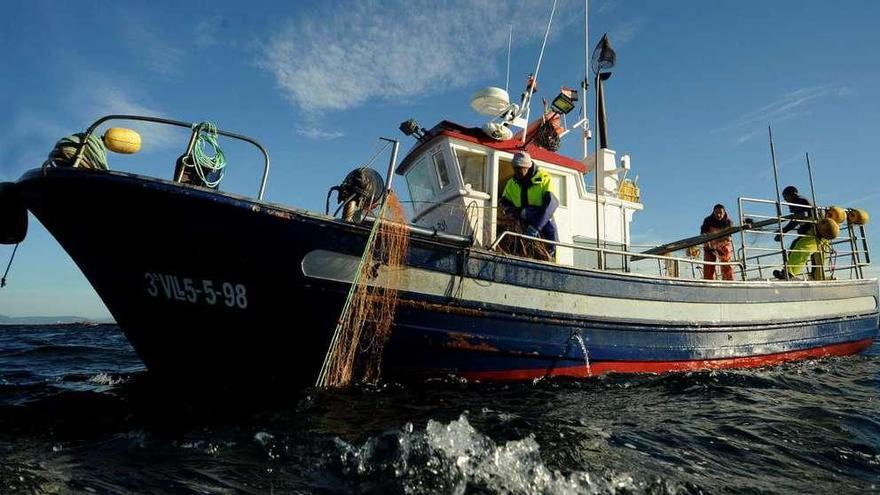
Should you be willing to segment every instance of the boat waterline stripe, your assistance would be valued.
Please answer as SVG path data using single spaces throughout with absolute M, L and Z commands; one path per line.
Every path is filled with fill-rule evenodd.
M 417 268 L 405 267 L 398 287 L 401 291 L 473 302 L 566 315 L 582 318 L 591 318 L 686 325 L 713 324 L 749 324 L 794 321 L 807 321 L 871 313 L 877 310 L 877 299 L 871 295 L 842 299 L 748 303 L 715 303 L 645 300 L 553 292 L 549 290 L 493 282 Z M 351 284 L 358 265 L 358 257 L 325 250 L 314 250 L 305 255 L 302 262 L 303 273 L 308 277 Z M 384 265 L 370 284 L 382 286 L 388 275 Z
M 591 363 L 589 369 L 584 365 L 546 368 L 486 371 L 462 371 L 457 374 L 469 380 L 499 381 L 530 380 L 543 377 L 570 377 L 581 378 L 609 373 L 652 373 L 679 372 L 736 368 L 755 368 L 774 365 L 790 361 L 833 356 L 843 356 L 850 355 L 863 351 L 872 345 L 874 338 L 789 352 L 744 357 L 702 360 L 674 361 L 603 361 Z

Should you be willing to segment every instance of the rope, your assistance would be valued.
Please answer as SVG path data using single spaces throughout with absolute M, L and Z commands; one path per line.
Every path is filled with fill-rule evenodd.
M 226 161 L 225 156 L 217 141 L 218 136 L 216 125 L 208 120 L 194 125 L 193 129 L 197 131 L 198 135 L 192 154 L 193 162 L 193 166 L 198 176 L 205 185 L 210 188 L 215 188 L 219 185 L 223 178 L 225 173 Z M 217 174 L 215 180 L 209 180 L 208 175 Z M 212 153 L 207 153 L 205 149 L 206 145 L 211 147 Z
M 369 159 L 363 167 L 370 167 L 373 163 L 378 157 L 382 153 L 390 146 L 391 142 L 385 142 L 384 146 L 381 147 L 381 148 L 374 152 L 370 159 Z
M 55 145 L 49 156 L 49 160 L 65 166 L 73 166 L 73 159 L 80 147 L 84 147 L 82 156 L 77 166 L 81 168 L 88 168 L 104 170 L 108 169 L 106 149 L 101 138 L 92 133 L 83 144 L 84 133 L 78 133 L 61 138 Z
M 16 244 L 13 250 L 12 254 L 8 263 L 4 274 L 2 278 L 0 278 L 0 288 L 6 287 L 6 279 L 18 248 L 19 244 Z

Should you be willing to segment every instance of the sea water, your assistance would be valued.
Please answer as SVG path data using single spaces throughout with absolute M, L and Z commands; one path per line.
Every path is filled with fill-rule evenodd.
M 766 369 L 678 374 L 605 376 L 577 381 L 544 380 L 534 383 L 495 385 L 450 381 L 411 385 L 386 384 L 341 392 L 272 390 L 266 401 L 207 403 L 176 395 L 152 383 L 116 326 L 17 327 L 0 327 L 0 493 L 631 493 L 862 493 L 880 490 L 880 350 L 876 345 L 860 356 L 801 362 Z

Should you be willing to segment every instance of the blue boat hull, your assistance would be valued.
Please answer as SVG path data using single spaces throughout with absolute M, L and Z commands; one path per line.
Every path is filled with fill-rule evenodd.
M 28 172 L 18 181 L 28 207 L 70 254 L 112 313 L 146 366 L 156 374 L 185 379 L 231 382 L 280 381 L 306 387 L 314 382 L 368 233 L 368 226 L 351 225 L 325 216 L 151 178 L 113 172 L 53 168 Z M 665 279 L 591 271 L 508 257 L 428 235 L 412 235 L 397 313 L 384 361 L 384 376 L 399 381 L 451 375 L 484 380 L 515 380 L 557 375 L 588 376 L 606 372 L 652 372 L 765 365 L 792 359 L 851 354 L 870 346 L 878 332 L 877 283 L 871 280 L 789 283 L 752 282 L 722 283 Z

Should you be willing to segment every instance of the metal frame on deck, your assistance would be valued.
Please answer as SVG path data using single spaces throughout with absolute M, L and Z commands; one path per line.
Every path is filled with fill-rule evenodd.
M 743 278 L 748 279 L 748 274 L 757 272 L 759 278 L 765 278 L 764 270 L 775 268 L 787 269 L 787 255 L 793 251 L 786 247 L 786 239 L 796 239 L 805 236 L 798 233 L 782 233 L 782 222 L 788 219 L 783 216 L 772 216 L 756 214 L 749 214 L 746 210 L 749 205 L 761 204 L 774 206 L 778 211 L 784 206 L 802 207 L 803 205 L 786 202 L 744 197 L 738 198 L 740 223 L 744 224 L 747 218 L 754 219 L 775 219 L 777 228 L 773 231 L 756 229 L 748 230 L 749 233 L 761 235 L 781 234 L 782 238 L 780 242 L 782 249 L 745 245 L 745 230 L 740 232 L 741 247 L 740 254 L 743 264 Z M 868 250 L 866 233 L 863 225 L 855 225 L 847 222 L 840 225 L 840 235 L 827 243 L 827 251 L 822 249 L 822 262 L 818 267 L 821 271 L 823 278 L 829 275 L 833 276 L 845 270 L 849 270 L 849 279 L 864 279 L 863 267 L 870 264 L 870 254 Z M 817 224 L 819 216 L 818 211 L 827 209 L 826 207 L 810 206 L 813 213 L 812 218 L 798 219 L 799 222 Z M 836 246 L 849 244 L 849 251 L 841 251 L 834 248 Z M 763 261 L 768 258 L 779 259 L 783 262 L 767 263 Z M 849 264 L 838 264 L 840 258 L 849 259 Z M 835 263 L 828 263 L 833 258 Z M 750 255 L 749 251 L 757 253 Z
M 608 255 L 622 256 L 632 262 L 632 258 L 649 259 L 660 261 L 668 261 L 672 262 L 674 267 L 673 271 L 679 273 L 679 267 L 682 262 L 692 266 L 710 264 L 716 266 L 733 266 L 742 268 L 742 264 L 738 261 L 724 262 L 710 262 L 699 259 L 677 257 L 671 256 L 640 253 L 600 247 L 569 243 L 532 237 L 522 234 L 509 231 L 504 231 L 489 248 L 496 252 L 502 240 L 506 237 L 517 237 L 525 240 L 543 243 L 560 247 L 564 247 L 579 250 L 596 252 L 598 261 L 597 266 L 599 270 L 607 270 L 605 260 Z
M 191 129 L 191 135 L 186 149 L 185 154 L 191 153 L 195 145 L 199 132 L 195 123 L 174 120 L 156 117 L 133 115 L 107 115 L 97 120 L 89 126 L 74 157 L 73 168 L 78 165 L 84 153 L 88 139 L 100 125 L 111 120 L 125 120 L 147 122 L 169 125 Z M 257 196 L 258 200 L 263 200 L 269 171 L 270 162 L 267 150 L 258 142 L 251 137 L 218 129 L 217 134 L 250 143 L 259 149 L 264 158 L 264 167 Z M 180 182 L 179 178 L 175 176 L 175 181 Z
M 739 267 L 740 279 L 747 282 L 750 274 L 757 273 L 758 279 L 772 278 L 765 271 L 778 268 L 787 269 L 787 256 L 793 251 L 785 247 L 787 239 L 793 239 L 805 236 L 797 233 L 782 233 L 783 221 L 788 221 L 792 217 L 783 215 L 746 215 L 746 206 L 750 204 L 772 205 L 779 212 L 783 206 L 803 206 L 798 204 L 754 198 L 739 197 L 739 207 L 740 225 L 751 225 L 745 219 L 772 221 L 768 226 L 771 230 L 744 227 L 740 232 L 741 246 L 736 260 L 728 262 L 712 262 L 697 258 L 683 257 L 615 249 L 536 238 L 510 231 L 503 231 L 490 246 L 490 250 L 498 251 L 502 241 L 506 238 L 514 237 L 533 242 L 577 250 L 595 252 L 597 256 L 597 270 L 608 271 L 606 260 L 609 255 L 622 256 L 628 263 L 648 259 L 657 261 L 659 275 L 671 278 L 682 278 L 680 268 L 681 263 L 691 266 L 691 278 L 698 279 L 698 268 L 706 265 Z M 847 222 L 841 226 L 841 234 L 826 244 L 827 251 L 823 249 L 823 262 L 818 266 L 822 271 L 822 279 L 828 276 L 832 278 L 849 270 L 849 279 L 864 279 L 863 267 L 870 264 L 870 257 L 864 225 L 854 225 Z M 745 232 L 761 235 L 782 235 L 781 244 L 784 248 L 746 245 Z M 817 219 L 809 218 L 797 221 L 816 224 Z M 837 250 L 835 246 L 849 245 L 849 250 Z M 840 264 L 841 258 L 850 260 L 848 264 Z M 824 210 L 824 207 L 813 207 L 815 211 Z M 664 262 L 667 263 L 664 274 Z

